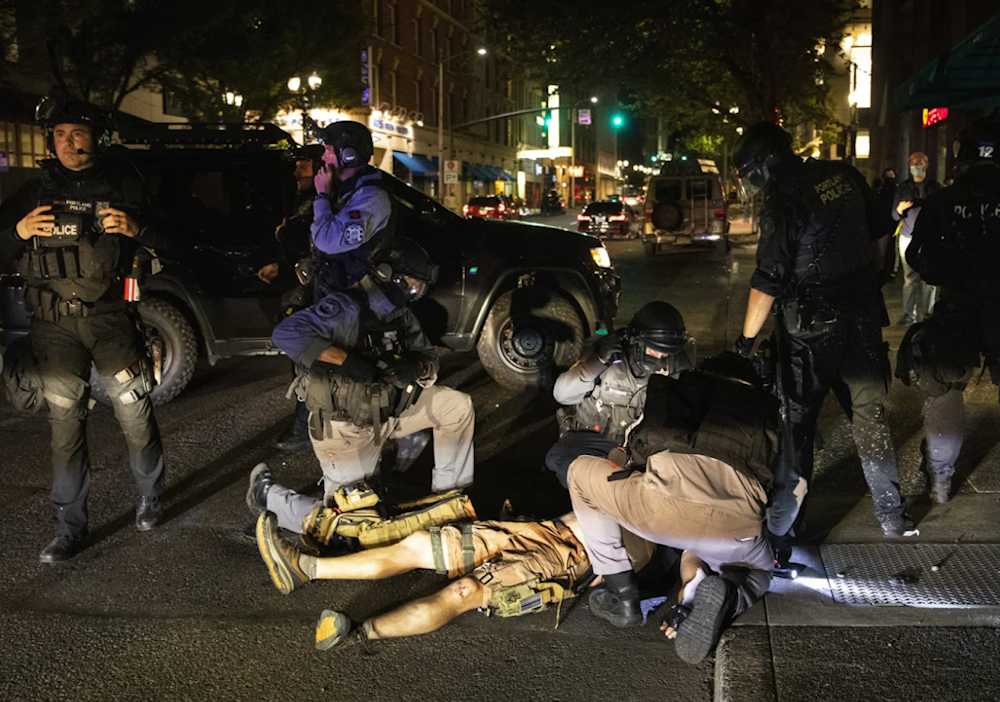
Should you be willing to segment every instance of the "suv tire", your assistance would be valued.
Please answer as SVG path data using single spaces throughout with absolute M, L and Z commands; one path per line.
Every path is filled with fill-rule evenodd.
M 664 230 L 670 232 L 680 229 L 684 221 L 684 214 L 682 209 L 678 203 L 671 201 L 660 201 L 654 206 L 651 216 L 651 220 L 655 228 Z
M 492 305 L 477 345 L 478 355 L 485 369 L 496 382 L 507 387 L 547 387 L 554 383 L 558 368 L 567 368 L 578 360 L 582 351 L 584 339 L 584 325 L 574 306 L 556 291 L 540 287 L 531 286 L 505 292 Z
M 156 330 L 164 341 L 163 369 L 161 383 L 154 388 L 151 394 L 153 405 L 158 406 L 165 404 L 181 393 L 190 380 L 194 372 L 198 356 L 198 345 L 196 335 L 183 313 L 173 305 L 163 300 L 153 298 L 139 304 L 139 311 L 145 324 Z M 94 367 L 90 377 L 91 397 L 104 404 L 110 404 L 110 399 L 102 382 Z

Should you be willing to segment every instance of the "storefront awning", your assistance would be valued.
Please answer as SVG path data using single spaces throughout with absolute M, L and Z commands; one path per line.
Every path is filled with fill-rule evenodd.
M 484 166 L 465 162 L 463 165 L 463 175 L 468 179 L 482 181 L 490 181 L 494 180 L 493 176 Z
M 517 180 L 508 172 L 501 168 L 493 166 L 483 166 L 482 168 L 490 174 L 492 180 L 507 181 L 513 182 Z
M 419 154 L 410 155 L 403 152 L 393 151 L 393 157 L 414 174 L 423 176 L 430 175 L 437 175 L 437 164 L 426 157 Z
M 1000 12 L 929 64 L 894 91 L 894 108 L 899 111 L 938 107 L 1000 107 Z

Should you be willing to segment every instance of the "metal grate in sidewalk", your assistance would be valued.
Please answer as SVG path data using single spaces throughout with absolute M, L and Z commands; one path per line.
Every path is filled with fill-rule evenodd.
M 841 604 L 941 608 L 1000 606 L 1000 544 L 924 544 L 883 543 L 879 544 L 828 544 L 819 548 L 835 601 Z

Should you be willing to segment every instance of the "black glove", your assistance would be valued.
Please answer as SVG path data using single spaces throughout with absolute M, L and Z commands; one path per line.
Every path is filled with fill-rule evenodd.
M 748 338 L 742 334 L 734 341 L 731 351 L 744 358 L 749 358 L 751 352 L 757 337 Z
M 382 377 L 388 382 L 398 388 L 403 389 L 412 384 L 422 375 L 422 368 L 420 362 L 415 360 L 410 360 L 402 359 L 392 363 L 389 368 L 382 372 Z
M 376 377 L 375 367 L 372 364 L 362 357 L 352 353 L 347 355 L 344 361 L 336 370 L 343 375 L 363 384 L 370 384 L 374 382 Z
M 624 353 L 624 342 L 620 333 L 613 333 L 602 337 L 595 347 L 595 352 L 600 361 L 607 366 L 622 358 Z

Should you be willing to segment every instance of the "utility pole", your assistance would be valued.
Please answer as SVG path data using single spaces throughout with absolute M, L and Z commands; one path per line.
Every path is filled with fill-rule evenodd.
M 575 163 L 576 143 L 575 139 L 576 127 L 578 116 L 578 107 L 575 106 L 570 112 L 571 122 L 571 157 L 570 172 L 570 209 L 575 211 L 576 207 L 575 174 Z
M 438 52 L 439 83 L 438 100 L 438 188 L 437 197 L 443 204 L 444 200 L 444 108 L 444 65 L 443 48 L 439 47 Z

